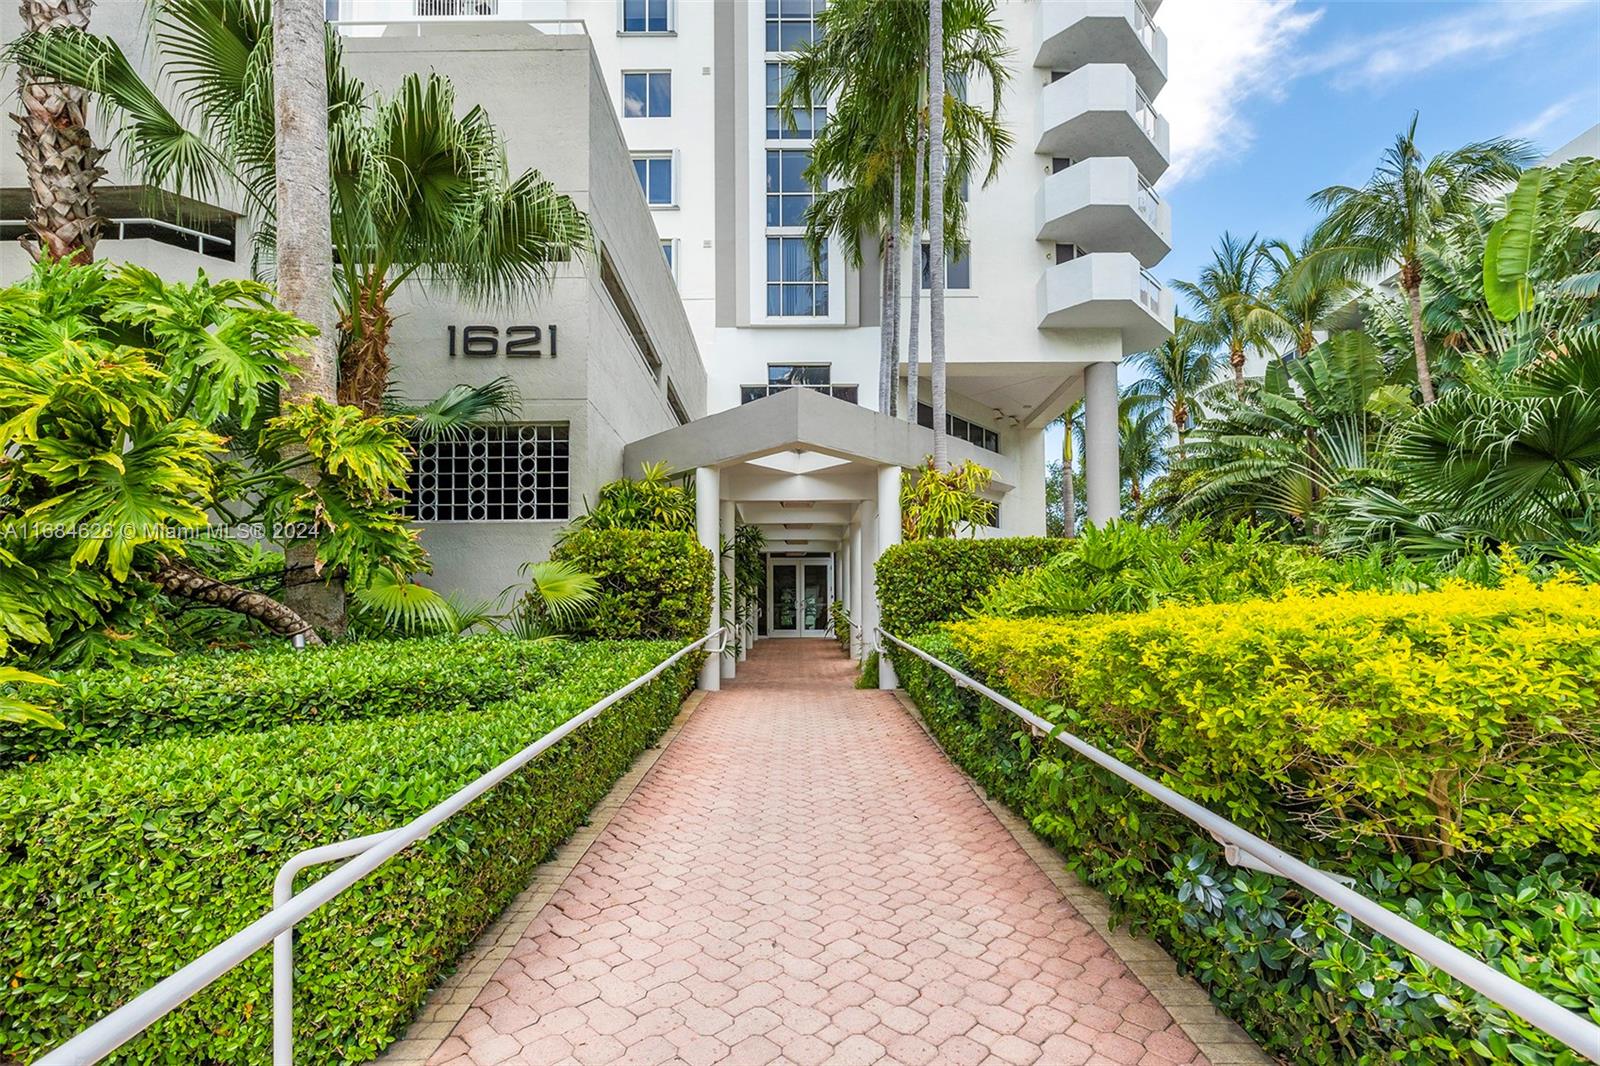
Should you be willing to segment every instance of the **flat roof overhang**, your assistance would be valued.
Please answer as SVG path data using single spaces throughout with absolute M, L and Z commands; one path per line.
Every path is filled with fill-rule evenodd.
M 677 475 L 701 467 L 727 467 L 783 452 L 816 453 L 871 466 L 918 467 L 933 450 L 933 431 L 899 418 L 895 418 L 807 389 L 795 387 L 626 444 L 623 455 L 624 469 L 631 471 L 646 463 L 664 462 Z M 991 485 L 1001 493 L 1018 485 L 1016 458 L 981 449 L 954 437 L 948 439 L 950 459 L 956 463 L 969 459 L 995 472 Z M 802 476 L 825 482 L 850 473 L 845 467 L 834 467 Z M 752 468 L 752 476 L 800 477 Z

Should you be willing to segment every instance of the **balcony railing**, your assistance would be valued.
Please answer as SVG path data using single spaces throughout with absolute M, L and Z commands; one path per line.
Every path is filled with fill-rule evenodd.
M 1159 118 L 1151 102 L 1142 90 L 1137 90 L 1137 105 L 1135 109 L 1135 117 L 1141 129 L 1154 141 L 1158 136 Z
M 765 384 L 763 385 L 741 385 L 740 390 L 740 404 L 746 404 L 762 398 L 796 388 L 806 389 L 828 395 L 852 404 L 859 404 L 859 384 Z
M 1154 53 L 1156 49 L 1156 30 L 1152 17 L 1142 2 L 1135 0 L 1133 21 L 1135 30 L 1140 40 L 1150 52 Z
M 1160 229 L 1159 216 L 1160 199 L 1150 185 L 1142 177 L 1138 179 L 1138 190 L 1135 200 L 1135 207 L 1140 216 L 1153 228 Z
M 1147 270 L 1140 270 L 1139 295 L 1139 303 L 1153 314 L 1159 316 L 1161 311 L 1162 284 Z

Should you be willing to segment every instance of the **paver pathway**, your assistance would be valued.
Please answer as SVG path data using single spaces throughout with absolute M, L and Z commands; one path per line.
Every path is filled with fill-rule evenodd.
M 1206 1063 L 1196 1046 L 1055 888 L 891 694 L 851 688 L 851 666 L 830 641 L 767 640 L 720 693 L 710 694 L 551 900 L 433 1058 L 434 1066 L 491 1066 L 498 1063 L 936 1063 Z

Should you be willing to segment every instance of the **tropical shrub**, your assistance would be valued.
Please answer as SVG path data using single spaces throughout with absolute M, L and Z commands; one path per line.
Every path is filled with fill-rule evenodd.
M 379 566 L 410 572 L 422 566 L 422 550 L 399 510 L 410 453 L 399 422 L 316 401 L 280 407 L 276 392 L 294 351 L 312 327 L 273 308 L 267 288 L 248 281 L 167 283 L 143 268 L 45 262 L 22 284 L 0 291 L 0 541 L 0 626 L 12 656 L 59 665 L 161 651 L 163 597 L 240 611 L 281 635 L 312 634 L 303 619 L 264 593 L 230 585 L 205 572 L 206 556 L 196 540 L 214 522 L 247 526 L 266 538 L 315 537 L 318 567 L 362 583 Z
M 962 540 L 938 538 L 891 546 L 880 555 L 875 568 L 877 593 L 880 606 L 880 623 L 885 631 L 904 638 L 940 622 L 961 617 L 997 579 L 1043 563 L 1068 543 L 1059 539 L 1018 537 Z
M 1600 769 L 1593 758 L 1600 728 L 1600 605 L 1592 591 L 1562 580 L 1537 587 L 1515 575 L 1497 590 L 1456 587 L 1415 596 L 1367 593 L 1158 609 L 1149 613 L 1071 621 L 970 619 L 915 638 L 919 647 L 1006 692 L 1078 735 L 1314 864 L 1356 878 L 1357 888 L 1555 1000 L 1600 1019 L 1600 902 L 1592 893 L 1600 871 Z M 963 690 L 918 658 L 896 651 L 895 668 L 943 747 L 993 795 L 1026 816 L 1081 877 L 1107 894 L 1119 919 L 1162 942 L 1269 1051 L 1304 1064 L 1571 1063 L 1571 1052 L 1281 879 L 1227 865 L 1216 842 L 1182 817 L 1062 748 L 1030 737 L 1013 716 Z
M 691 490 L 669 478 L 666 463 L 643 464 L 640 477 L 636 479 L 624 477 L 606 484 L 599 491 L 594 505 L 586 505 L 586 513 L 575 518 L 570 525 L 572 530 L 624 529 L 641 531 L 694 533 L 696 529 L 695 499 Z
M 580 656 L 576 645 L 525 641 L 496 636 L 358 642 L 296 651 L 283 646 L 256 651 L 191 654 L 118 670 L 84 669 L 56 675 L 58 686 L 33 693 L 33 701 L 65 724 L 60 732 L 0 724 L 0 768 L 61 753 L 97 748 L 133 746 L 179 737 L 264 731 L 291 724 L 326 724 L 348 720 L 391 717 L 480 706 L 541 683 Z
M 903 538 L 907 542 L 933 538 L 952 537 L 963 530 L 975 537 L 979 528 L 993 523 L 997 505 L 982 495 L 992 479 L 993 472 L 969 460 L 961 465 L 940 470 L 930 456 L 919 469 L 902 472 L 901 499 Z
M 853 622 L 847 605 L 841 600 L 833 600 L 830 606 L 830 627 L 835 639 L 846 656 L 852 656 Z
M 537 637 L 569 632 L 596 606 L 599 581 L 566 561 L 548 560 L 542 562 L 524 564 L 518 571 L 529 580 L 529 586 L 518 599 L 510 617 L 512 631 L 523 637 Z
M 583 528 L 566 536 L 552 554 L 552 560 L 570 564 L 598 580 L 595 606 L 573 626 L 574 635 L 619 639 L 662 639 L 686 642 L 705 636 L 711 618 L 714 556 L 687 533 L 646 531 L 622 528 Z
M 273 876 L 281 863 L 306 847 L 403 825 L 582 709 L 665 659 L 675 644 L 586 644 L 561 672 L 501 701 L 370 721 L 294 726 L 243 736 L 193 737 L 52 761 L 0 774 L 0 846 L 8 857 L 0 873 L 0 960 L 8 979 L 0 990 L 0 1058 L 27 1060 L 94 1021 L 270 909 Z M 688 659 L 596 718 L 301 925 L 297 938 L 296 1032 L 299 1057 L 315 1062 L 368 1061 L 400 1032 L 430 986 L 527 881 L 534 869 L 672 719 L 694 676 Z M 266 1062 L 270 1057 L 270 952 L 260 952 L 117 1053 L 125 1062 Z

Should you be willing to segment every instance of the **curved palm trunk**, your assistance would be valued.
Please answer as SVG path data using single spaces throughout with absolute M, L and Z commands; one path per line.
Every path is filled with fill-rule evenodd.
M 279 306 L 314 324 L 320 333 L 305 345 L 286 387 L 285 401 L 300 402 L 315 398 L 336 402 L 336 316 L 332 295 L 333 270 L 329 180 L 324 4 L 319 0 L 277 0 L 273 5 L 273 63 L 276 153 L 276 276 Z M 320 630 L 338 634 L 345 626 L 345 596 L 338 580 L 320 580 L 314 540 L 295 540 L 285 546 L 286 580 L 283 602 Z
M 17 142 L 29 185 L 32 215 L 28 223 L 34 240 L 18 239 L 33 258 L 66 258 L 77 264 L 93 261 L 100 219 L 94 185 L 106 172 L 98 164 L 106 151 L 95 146 L 87 124 L 88 94 L 84 90 L 42 77 L 19 65 L 18 78 L 19 112 L 11 115 L 18 125 Z M 22 0 L 19 8 L 24 29 L 43 33 L 56 28 L 88 29 L 93 0 Z
M 949 466 L 946 426 L 946 403 L 944 214 L 945 162 L 944 128 L 945 84 L 942 0 L 929 0 L 929 196 L 930 352 L 932 367 L 932 402 L 934 445 L 933 460 L 936 468 L 942 470 Z
M 924 170 L 924 154 L 926 142 L 926 127 L 919 115 L 915 143 L 914 181 L 910 232 L 911 236 L 911 279 L 909 283 L 912 294 L 909 316 L 908 355 L 907 420 L 914 423 L 918 420 L 919 390 L 919 336 L 923 261 L 921 236 L 922 230 Z
M 1422 303 L 1420 297 L 1421 271 L 1420 265 L 1409 261 L 1402 265 L 1400 281 L 1407 300 L 1419 390 L 1424 406 L 1434 402 L 1435 392 L 1427 357 L 1425 334 L 1422 319 Z
M 1067 417 L 1064 421 L 1064 438 L 1062 452 L 1061 497 L 1063 505 L 1063 535 L 1068 538 L 1076 537 L 1076 506 L 1074 465 L 1073 428 L 1071 418 Z
M 892 269 L 891 302 L 892 318 L 889 351 L 890 415 L 896 414 L 898 399 L 898 372 L 900 336 L 902 260 L 899 237 L 901 224 L 901 165 L 897 158 L 893 168 L 891 203 L 892 235 Z
M 277 635 L 285 637 L 303 637 L 308 644 L 322 644 L 321 639 L 309 622 L 292 608 L 262 593 L 242 588 L 207 576 L 181 561 L 162 556 L 157 559 L 157 569 L 150 577 L 151 582 L 169 596 L 189 600 L 201 605 L 219 608 L 242 614 L 255 620 Z
M 340 403 L 356 406 L 368 415 L 381 415 L 389 374 L 389 359 L 387 349 L 393 317 L 386 304 L 385 294 L 381 287 L 373 294 L 358 293 L 352 315 L 341 322 L 341 328 L 349 340 L 344 353 L 338 381 L 338 399 Z

